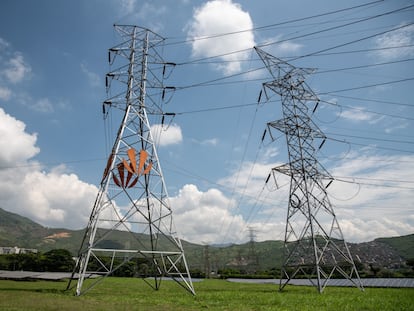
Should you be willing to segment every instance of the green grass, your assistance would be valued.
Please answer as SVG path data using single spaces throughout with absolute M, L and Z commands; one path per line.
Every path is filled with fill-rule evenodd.
M 380 288 L 367 288 L 364 293 L 355 288 L 346 288 L 332 287 L 326 288 L 324 294 L 319 294 L 314 287 L 294 286 L 287 286 L 284 291 L 279 292 L 277 285 L 265 284 L 247 284 L 233 283 L 222 280 L 205 280 L 201 282 L 194 283 L 197 296 L 193 296 L 172 281 L 163 281 L 159 291 L 155 291 L 141 280 L 124 278 L 108 278 L 83 296 L 75 297 L 72 292 L 65 292 L 66 282 L 36 281 L 32 282 L 22 281 L 0 280 L 0 310 L 75 310 L 79 311 L 98 310 L 162 310 L 166 311 L 179 310 L 414 310 L 414 289 Z

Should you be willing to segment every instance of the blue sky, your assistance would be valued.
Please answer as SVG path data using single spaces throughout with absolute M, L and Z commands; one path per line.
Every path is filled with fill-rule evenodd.
M 287 162 L 287 151 L 284 136 L 271 143 L 268 136 L 261 140 L 267 122 L 281 119 L 281 104 L 277 97 L 260 105 L 256 104 L 262 83 L 271 79 L 252 48 L 256 45 L 296 66 L 317 69 L 306 81 L 322 101 L 313 119 L 329 138 L 317 157 L 336 179 L 330 189 L 330 196 L 346 240 L 367 241 L 379 237 L 414 233 L 414 105 L 412 101 L 414 45 L 413 1 L 279 1 L 237 1 L 223 0 L 201 1 L 142 1 L 136 0 L 114 1 L 53 1 L 6 0 L 0 3 L 0 207 L 26 216 L 46 226 L 79 229 L 86 225 L 111 145 L 105 135 L 105 128 L 115 136 L 117 124 L 104 124 L 101 105 L 106 97 L 104 76 L 109 70 L 107 50 L 120 42 L 112 24 L 132 24 L 149 28 L 165 38 L 163 59 L 177 64 L 167 83 L 176 87 L 165 110 L 177 114 L 163 130 L 158 151 L 170 197 L 176 225 L 181 237 L 189 241 L 209 243 L 242 242 L 248 240 L 248 227 L 254 227 L 258 240 L 283 239 L 288 190 L 287 186 L 277 189 L 273 183 L 265 181 L 272 167 Z M 287 184 L 287 177 L 280 176 L 277 181 L 279 187 Z

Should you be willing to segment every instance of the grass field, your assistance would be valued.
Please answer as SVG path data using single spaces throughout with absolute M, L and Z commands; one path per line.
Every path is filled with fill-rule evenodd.
M 348 288 L 328 287 L 323 294 L 319 294 L 314 287 L 294 286 L 287 286 L 283 292 L 279 292 L 277 285 L 267 284 L 247 284 L 233 283 L 222 280 L 205 280 L 194 284 L 197 295 L 193 296 L 172 281 L 163 281 L 159 291 L 155 291 L 140 279 L 120 278 L 108 278 L 84 295 L 79 297 L 73 296 L 73 292 L 65 292 L 67 282 L 35 281 L 22 281 L 0 280 L 0 310 L 75 310 L 79 311 L 96 310 L 161 310 L 165 311 L 174 310 L 376 310 L 414 310 L 414 289 L 380 288 L 367 288 L 364 293 L 355 288 Z

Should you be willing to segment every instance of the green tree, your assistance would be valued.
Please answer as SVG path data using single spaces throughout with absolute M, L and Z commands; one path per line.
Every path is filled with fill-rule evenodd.
M 45 271 L 56 272 L 70 272 L 73 270 L 75 263 L 70 252 L 65 249 L 54 249 L 43 254 L 42 265 Z

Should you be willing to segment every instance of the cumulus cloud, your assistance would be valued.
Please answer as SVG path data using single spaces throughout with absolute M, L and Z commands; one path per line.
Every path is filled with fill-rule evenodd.
M 410 155 L 373 155 L 370 150 L 360 151 L 348 154 L 346 159 L 336 162 L 334 167 L 328 169 L 336 179 L 328 189 L 329 197 L 346 240 L 354 242 L 368 241 L 380 237 L 394 236 L 410 234 L 414 231 L 414 213 L 411 206 L 414 201 L 414 193 L 412 189 L 413 178 L 411 173 L 414 169 L 414 157 Z M 257 229 L 258 240 L 283 239 L 284 228 L 288 203 L 289 187 L 289 177 L 279 173 L 272 174 L 269 179 L 265 182 L 272 167 L 280 165 L 276 163 L 274 165 L 245 162 L 238 169 L 219 181 L 228 197 L 235 201 L 234 214 L 241 216 L 246 228 L 252 226 Z M 247 240 L 246 233 L 241 239 Z M 322 223 L 326 223 L 326 219 L 321 219 Z
M 41 151 L 36 145 L 37 135 L 27 133 L 25 124 L 6 113 L 0 108 L 0 155 L 0 207 L 25 216 L 46 226 L 54 227 L 81 228 L 86 226 L 88 217 L 97 192 L 97 188 L 80 180 L 75 174 L 65 173 L 65 166 L 58 166 L 47 172 L 41 170 L 42 166 L 32 158 Z
M 160 124 L 155 124 L 151 126 L 151 130 L 155 141 L 161 146 L 165 146 L 170 145 L 181 143 L 183 139 L 182 132 L 180 126 L 176 124 L 171 124 L 168 126 Z
M 221 71 L 225 74 L 233 74 L 241 71 L 242 67 L 242 60 L 247 58 L 250 52 L 248 49 L 252 48 L 255 44 L 253 30 L 253 23 L 248 12 L 244 11 L 240 4 L 235 3 L 230 0 L 212 0 L 195 9 L 192 21 L 188 27 L 188 38 L 192 43 L 192 57 L 208 57 L 220 55 L 219 59 L 223 61 L 223 64 L 216 65 L 215 68 Z M 235 53 L 237 50 L 242 52 Z
M 374 42 L 375 48 L 382 49 L 382 50 L 375 51 L 375 55 L 380 58 L 384 60 L 391 60 L 403 57 L 408 57 L 414 55 L 414 47 L 411 46 L 414 44 L 414 25 L 404 27 L 406 23 L 401 23 L 398 27 L 403 27 L 394 31 L 386 33 L 381 36 L 377 37 Z
M 180 236 L 186 240 L 194 242 L 214 243 L 233 242 L 240 241 L 241 236 L 246 229 L 245 224 L 241 215 L 232 213 L 232 208 L 234 208 L 235 202 L 224 195 L 220 190 L 214 189 L 210 189 L 205 192 L 200 191 L 195 185 L 189 184 L 184 186 L 179 192 L 177 196 L 171 198 L 171 203 L 174 214 L 173 215 L 176 226 Z
M 37 138 L 37 134 L 28 134 L 25 130 L 26 126 L 23 122 L 18 120 L 5 112 L 1 107 L 0 110 L 0 137 L 3 139 L 0 139 L 0 167 L 8 167 L 23 162 L 39 153 L 39 148 L 35 146 Z
M 344 223 L 343 233 L 350 239 L 357 241 L 366 241 L 379 236 L 402 235 L 412 233 L 414 229 L 414 223 L 407 220 L 414 215 L 411 207 L 414 200 L 414 194 L 411 187 L 412 183 L 412 172 L 414 168 L 414 157 L 410 155 L 405 156 L 397 155 L 390 156 L 363 154 L 354 153 L 349 155 L 346 159 L 332 169 L 331 173 L 338 179 L 348 181 L 344 182 L 335 181 L 329 189 L 333 204 L 338 207 L 337 212 L 341 224 Z

